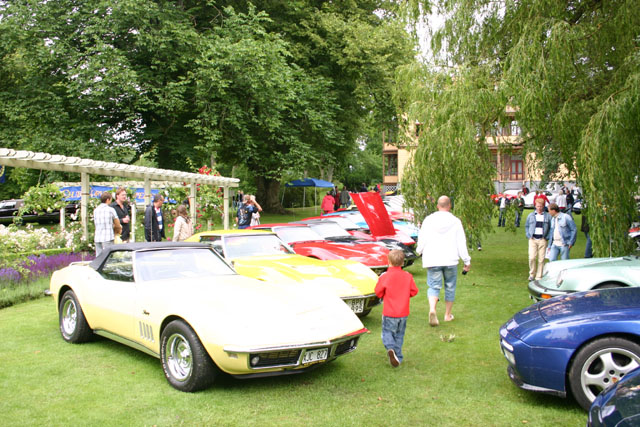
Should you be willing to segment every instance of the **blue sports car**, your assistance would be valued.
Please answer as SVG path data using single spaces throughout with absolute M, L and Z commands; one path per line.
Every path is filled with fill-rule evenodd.
M 500 328 L 501 349 L 508 362 L 508 374 L 512 381 L 522 389 L 552 394 L 565 397 L 568 391 L 586 411 L 600 392 L 640 365 L 640 287 L 594 290 L 570 294 L 542 301 L 522 310 Z

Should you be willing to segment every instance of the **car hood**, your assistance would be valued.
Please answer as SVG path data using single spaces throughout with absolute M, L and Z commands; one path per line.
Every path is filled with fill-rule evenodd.
M 340 243 L 322 240 L 324 241 L 294 242 L 291 245 L 297 253 L 300 249 L 306 249 L 311 251 L 315 248 L 327 251 L 341 258 L 357 261 L 367 265 L 388 265 L 387 257 L 388 249 L 376 243 Z
M 328 290 L 341 297 L 373 294 L 378 277 L 372 270 L 358 262 L 345 260 L 323 261 L 299 255 L 293 255 L 283 254 L 234 258 L 232 262 L 237 272 L 242 275 L 259 279 L 278 282 L 285 282 L 312 287 L 318 287 Z
M 631 265 L 636 265 L 640 268 L 640 259 L 638 256 L 632 255 L 630 256 L 611 258 L 593 258 L 575 259 L 556 261 L 548 264 L 548 268 L 558 271 L 567 269 L 582 268 L 620 267 L 627 267 Z
M 517 313 L 501 328 L 501 332 L 506 331 L 521 339 L 529 331 L 541 327 L 545 322 L 539 313 L 536 303 L 524 309 Z
M 622 319 L 629 321 L 640 317 L 640 288 L 614 288 L 574 293 L 545 300 L 525 308 L 513 316 L 501 329 L 509 332 L 520 339 L 529 340 L 533 335 L 538 339 L 547 340 L 556 337 L 558 333 L 565 334 L 569 332 L 572 325 L 589 323 L 593 324 L 597 322 L 605 324 L 610 320 L 616 321 Z
M 379 194 L 374 192 L 368 192 L 366 193 L 351 193 L 351 196 L 365 220 L 368 226 L 370 231 L 373 236 L 386 236 L 396 234 L 395 229 L 393 224 Z
M 350 308 L 334 295 L 319 289 L 308 289 L 295 284 L 266 282 L 237 275 L 188 279 L 181 281 L 177 293 L 175 281 L 158 282 L 152 286 L 157 294 L 165 293 L 165 300 L 169 301 L 167 309 L 187 318 L 193 325 L 203 340 L 227 345 L 256 347 L 277 345 L 290 345 L 313 342 L 322 342 L 363 329 L 363 325 Z
M 548 323 L 560 321 L 566 322 L 570 321 L 574 318 L 588 314 L 593 318 L 604 316 L 609 313 L 617 313 L 640 308 L 640 288 L 628 288 L 619 288 L 596 290 L 574 293 L 545 300 L 537 304 L 538 310 L 542 318 Z

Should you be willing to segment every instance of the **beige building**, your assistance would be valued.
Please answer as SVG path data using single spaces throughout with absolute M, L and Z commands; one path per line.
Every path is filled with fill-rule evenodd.
M 537 187 L 541 179 L 541 175 L 534 166 L 535 160 L 534 156 L 524 156 L 521 144 L 521 130 L 515 118 L 506 125 L 501 127 L 496 123 L 491 132 L 486 135 L 486 142 L 492 154 L 493 164 L 496 170 L 496 175 L 494 179 L 494 184 L 497 192 L 509 189 L 518 189 L 522 188 L 523 183 L 532 190 Z M 398 142 L 397 132 L 383 132 L 383 185 L 385 191 L 395 191 L 402 180 L 404 169 L 411 160 L 413 151 L 416 146 L 421 125 L 417 123 L 409 129 L 411 138 L 403 138 L 412 142 L 408 144 Z M 508 106 L 507 113 L 510 117 L 515 117 L 515 110 Z

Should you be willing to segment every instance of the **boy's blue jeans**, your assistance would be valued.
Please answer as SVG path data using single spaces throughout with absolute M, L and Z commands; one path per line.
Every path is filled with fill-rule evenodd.
M 402 348 L 406 326 L 407 317 L 389 317 L 382 315 L 382 341 L 386 350 L 393 349 L 398 360 L 402 362 L 403 357 L 402 352 Z

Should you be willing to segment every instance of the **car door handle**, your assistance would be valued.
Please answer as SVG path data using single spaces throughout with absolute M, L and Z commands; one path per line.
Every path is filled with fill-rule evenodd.
M 149 312 L 145 310 L 143 310 L 143 314 L 145 315 L 149 315 Z

